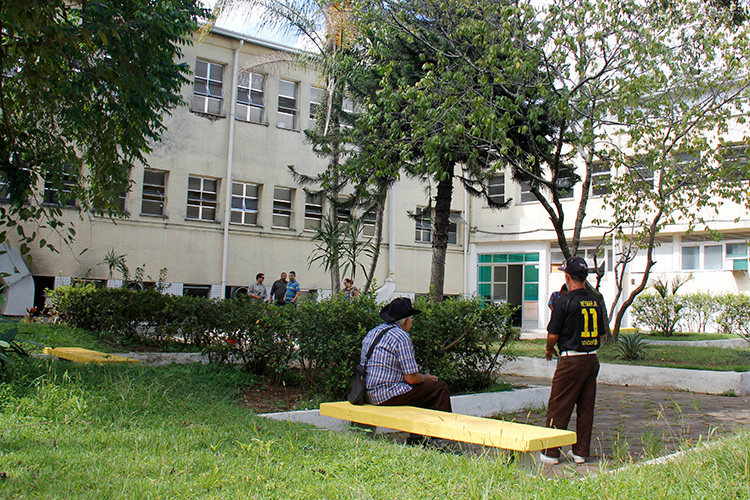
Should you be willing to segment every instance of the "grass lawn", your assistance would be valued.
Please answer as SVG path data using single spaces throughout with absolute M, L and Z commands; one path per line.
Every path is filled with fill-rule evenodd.
M 0 397 L 0 499 L 92 499 L 199 498 L 329 499 L 350 498 L 407 499 L 462 498 L 521 499 L 554 498 L 598 499 L 633 498 L 665 499 L 682 498 L 749 498 L 750 474 L 747 469 L 750 434 L 740 435 L 698 453 L 664 464 L 593 476 L 583 481 L 549 480 L 518 470 L 515 466 L 485 458 L 450 455 L 363 437 L 354 433 L 331 433 L 306 426 L 261 419 L 236 404 L 236 395 L 254 381 L 241 371 L 195 364 L 164 367 L 90 366 L 34 359 L 28 364 L 18 362 L 4 369 Z
M 667 336 L 654 333 L 645 333 L 645 338 L 649 340 L 659 340 L 682 341 L 699 341 L 712 340 L 735 339 L 742 338 L 737 335 L 718 333 L 677 333 L 671 336 Z
M 601 362 L 651 366 L 726 371 L 750 371 L 750 349 L 730 349 L 694 346 L 661 346 L 649 345 L 645 346 L 646 358 L 638 361 L 623 361 L 618 358 L 619 352 L 614 344 L 605 344 L 598 351 L 598 356 Z M 532 340 L 522 340 L 514 343 L 511 351 L 514 356 L 544 357 L 545 339 L 534 339 Z

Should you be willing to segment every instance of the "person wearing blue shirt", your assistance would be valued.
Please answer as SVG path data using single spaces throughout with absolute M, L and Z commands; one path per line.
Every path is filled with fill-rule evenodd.
M 297 305 L 300 293 L 300 286 L 296 279 L 296 275 L 295 271 L 289 271 L 289 281 L 286 286 L 285 304 L 289 305 L 290 304 L 295 306 Z

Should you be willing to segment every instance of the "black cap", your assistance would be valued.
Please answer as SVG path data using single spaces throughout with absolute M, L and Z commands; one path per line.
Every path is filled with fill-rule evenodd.
M 394 322 L 421 313 L 421 311 L 413 308 L 410 298 L 401 297 L 395 299 L 390 303 L 382 308 L 380 312 L 380 317 L 387 322 Z
M 563 266 L 559 267 L 558 269 L 563 271 L 572 276 L 584 279 L 588 276 L 588 266 L 586 262 L 581 256 L 575 256 L 568 259 Z

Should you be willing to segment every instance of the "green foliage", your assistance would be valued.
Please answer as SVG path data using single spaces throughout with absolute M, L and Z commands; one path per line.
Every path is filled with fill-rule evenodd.
M 298 307 L 281 307 L 240 296 L 230 300 L 212 300 L 196 297 L 162 295 L 154 290 L 104 289 L 87 284 L 55 288 L 49 292 L 54 314 L 70 325 L 97 332 L 104 338 L 124 343 L 150 343 L 163 346 L 176 342 L 188 346 L 198 346 L 217 364 L 240 363 L 248 373 L 271 378 L 278 382 L 289 379 L 291 361 L 298 361 L 307 388 L 328 398 L 342 398 L 348 390 L 354 366 L 359 362 L 362 340 L 368 331 L 381 323 L 373 294 L 364 294 L 351 301 L 339 295 L 320 301 L 301 301 Z M 518 337 L 518 332 L 510 323 L 511 307 L 507 305 L 487 305 L 479 297 L 469 300 L 448 300 L 436 304 L 420 298 L 415 305 L 424 311 L 416 320 L 412 335 L 418 361 L 423 369 L 430 371 L 449 383 L 453 390 L 485 388 L 494 382 L 499 353 L 510 342 Z
M 137 165 L 147 164 L 146 156 L 165 128 L 164 119 L 172 108 L 181 103 L 181 86 L 188 82 L 189 65 L 179 61 L 182 49 L 207 13 L 196 0 L 89 0 L 84 2 L 8 0 L 1 3 L 3 41 L 0 62 L 0 173 L 10 204 L 0 207 L 0 241 L 5 240 L 11 230 L 21 239 L 20 252 L 25 255 L 30 249 L 29 244 L 36 240 L 40 247 L 55 249 L 51 242 L 39 236 L 37 230 L 45 227 L 58 231 L 64 243 L 76 236 L 72 224 L 62 216 L 61 205 L 116 216 L 126 215 L 115 208 L 117 199 L 130 188 L 129 170 Z M 44 184 L 51 196 L 43 201 L 35 189 Z
M 704 292 L 694 292 L 681 295 L 680 298 L 684 307 L 683 312 L 684 314 L 680 324 L 682 331 L 695 332 L 706 332 L 708 325 L 713 323 L 717 318 L 721 310 L 719 298 L 710 293 Z
M 0 316 L 0 325 L 5 325 L 4 331 L 0 335 L 0 368 L 4 367 L 6 363 L 10 363 L 12 359 L 8 356 L 12 354 L 23 358 L 27 358 L 29 354 L 21 344 L 26 343 L 41 347 L 41 345 L 34 341 L 22 339 L 17 337 L 18 333 L 18 322 L 10 319 L 4 316 Z M 3 302 L 0 299 L 0 304 Z
M 638 296 L 633 303 L 631 311 L 636 325 L 643 325 L 652 330 L 660 333 L 666 336 L 672 336 L 676 331 L 676 327 L 682 316 L 683 305 L 679 296 L 675 295 L 668 295 L 664 297 L 656 293 L 646 293 Z
M 641 333 L 626 333 L 620 335 L 616 344 L 620 359 L 631 361 L 637 360 L 645 358 L 646 343 L 644 337 Z
M 717 297 L 717 299 L 720 309 L 716 322 L 722 332 L 734 334 L 750 340 L 750 296 L 742 293 L 733 294 L 727 293 Z
M 414 301 L 414 307 L 424 312 L 415 317 L 414 324 L 410 332 L 415 349 L 417 360 L 422 369 L 435 375 L 448 383 L 452 390 L 470 390 L 488 386 L 495 378 L 496 358 L 491 346 L 496 343 L 502 350 L 510 341 L 518 339 L 519 331 L 511 326 L 510 318 L 514 307 L 507 304 L 485 304 L 479 296 L 469 300 L 449 299 L 439 302 L 433 302 L 424 296 Z

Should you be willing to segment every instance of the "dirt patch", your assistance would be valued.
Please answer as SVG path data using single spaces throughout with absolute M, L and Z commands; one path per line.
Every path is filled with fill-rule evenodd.
M 309 400 L 309 395 L 308 391 L 300 388 L 290 387 L 282 385 L 280 386 L 269 384 L 255 386 L 243 394 L 240 399 L 240 404 L 258 414 L 267 413 L 289 411 L 296 409 L 303 402 Z

